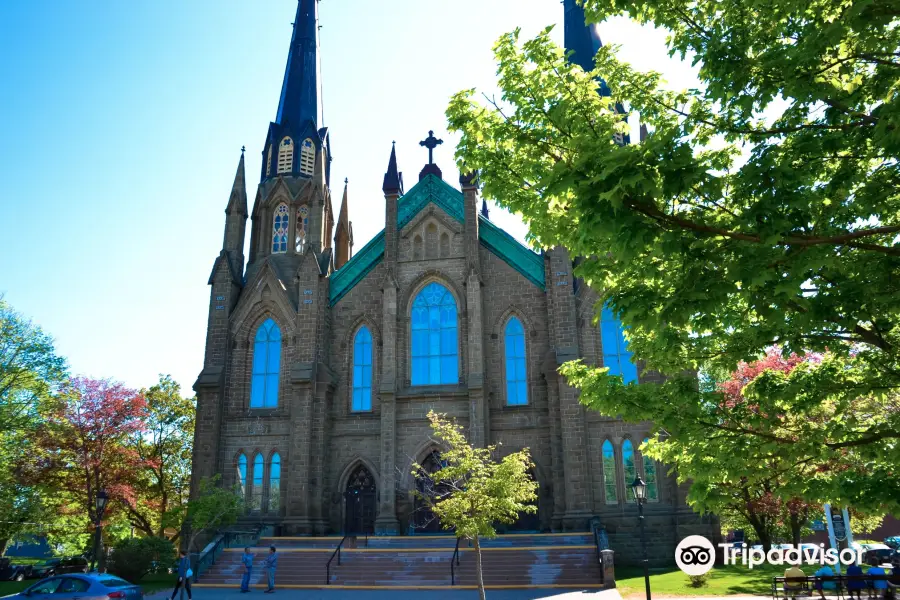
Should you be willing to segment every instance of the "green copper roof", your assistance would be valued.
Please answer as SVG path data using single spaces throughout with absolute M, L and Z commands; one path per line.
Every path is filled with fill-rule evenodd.
M 428 175 L 398 200 L 398 231 L 403 229 L 431 201 L 460 223 L 464 222 L 463 203 L 463 194 L 436 176 Z M 483 217 L 479 216 L 480 243 L 541 289 L 545 286 L 543 260 L 541 256 L 521 244 L 508 234 Z M 330 305 L 334 305 L 373 269 L 383 259 L 385 244 L 383 230 L 357 253 L 340 269 L 331 276 L 330 289 Z

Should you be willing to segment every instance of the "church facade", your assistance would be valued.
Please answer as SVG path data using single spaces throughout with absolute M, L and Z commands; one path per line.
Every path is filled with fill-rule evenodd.
M 649 423 L 633 425 L 586 410 L 556 368 L 574 358 L 608 366 L 627 381 L 655 381 L 659 376 L 642 370 L 628 351 L 621 324 L 607 309 L 595 322 L 596 293 L 573 277 L 573 259 L 564 247 L 536 254 L 492 223 L 474 177 L 448 183 L 430 158 L 408 190 L 399 171 L 396 148 L 391 149 L 383 184 L 385 229 L 355 252 L 346 181 L 336 220 L 333 208 L 329 131 L 322 126 L 318 81 L 317 1 L 300 0 L 276 120 L 269 125 L 259 183 L 249 212 L 243 153 L 227 203 L 223 248 L 213 264 L 204 367 L 194 386 L 198 403 L 193 465 L 195 491 L 201 478 L 219 475 L 224 485 L 239 487 L 247 503 L 246 522 L 271 524 L 280 535 L 362 532 L 399 535 L 435 532 L 441 527 L 416 500 L 413 462 L 439 469 L 441 447 L 433 440 L 426 415 L 432 410 L 455 417 L 475 444 L 500 444 L 502 453 L 529 447 L 536 465 L 533 474 L 539 484 L 538 514 L 508 527 L 518 531 L 585 530 L 593 517 L 607 528 L 613 549 L 629 558 L 637 553 L 637 513 L 629 487 L 638 474 L 648 483 L 647 522 L 654 550 L 669 556 L 680 538 L 695 533 L 717 537 L 715 521 L 695 514 L 684 502 L 685 490 L 663 466 L 640 454 L 639 446 L 652 429 Z M 566 0 L 566 45 L 580 63 L 589 66 L 600 39 L 574 1 Z M 249 256 L 243 256 L 249 215 Z M 438 143 L 430 133 L 423 146 Z

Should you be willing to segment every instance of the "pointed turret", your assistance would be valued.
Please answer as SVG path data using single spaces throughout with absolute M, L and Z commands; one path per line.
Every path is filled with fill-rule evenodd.
M 564 43 L 566 51 L 571 53 L 570 62 L 578 65 L 586 72 L 595 69 L 594 57 L 602 45 L 597 24 L 587 24 L 583 8 L 577 4 L 576 0 L 564 0 Z M 606 83 L 601 78 L 600 82 L 600 93 L 604 96 L 610 95 L 610 91 Z
M 226 220 L 223 244 L 223 251 L 227 254 L 233 271 L 238 280 L 243 271 L 244 261 L 243 253 L 246 224 L 248 215 L 246 186 L 245 181 L 245 170 L 244 147 L 242 149 L 230 196 L 225 210 Z
M 244 156 L 245 148 L 242 146 L 239 162 L 235 176 L 230 197 L 226 210 L 226 214 L 237 211 L 245 217 L 248 215 L 248 204 L 245 177 L 245 160 Z
M 483 197 L 482 201 L 481 214 L 484 218 L 489 220 L 489 211 L 488 206 L 485 199 Z
M 335 269 L 339 269 L 347 263 L 352 256 L 353 237 L 352 232 L 352 225 L 349 220 L 348 195 L 348 179 L 345 178 L 345 185 L 344 192 L 334 239 L 335 243 Z
M 403 194 L 403 189 L 402 174 L 398 170 L 397 160 L 396 156 L 395 141 L 392 145 L 392 149 L 387 170 L 384 176 L 383 185 L 383 191 L 385 195 L 394 195 L 399 196 Z

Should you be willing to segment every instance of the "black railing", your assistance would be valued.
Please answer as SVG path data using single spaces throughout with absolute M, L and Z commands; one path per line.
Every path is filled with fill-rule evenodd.
M 341 540 L 333 553 L 326 564 L 326 585 L 330 585 L 330 566 L 336 555 L 337 557 L 337 563 L 339 567 L 341 563 L 341 548 L 343 544 L 346 540 L 348 536 L 346 534 Z
M 457 536 L 457 540 L 454 552 L 451 558 L 450 565 L 451 563 L 451 585 L 455 587 L 455 567 L 459 565 L 459 549 L 460 543 L 462 538 L 458 537 Z

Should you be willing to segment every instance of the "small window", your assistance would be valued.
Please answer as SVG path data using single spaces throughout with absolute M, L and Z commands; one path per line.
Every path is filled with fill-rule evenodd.
M 293 170 L 294 147 L 293 140 L 289 137 L 284 137 L 279 146 L 277 172 L 278 174 L 289 173 Z
M 436 225 L 434 223 L 430 223 L 426 226 L 425 235 L 425 250 L 426 258 L 432 259 L 438 257 L 438 233 Z
M 634 499 L 631 487 L 636 478 L 636 470 L 633 446 L 631 440 L 625 440 L 622 445 L 623 476 L 624 476 L 626 499 L 629 502 L 634 502 Z
M 637 382 L 637 368 L 633 361 L 633 355 L 628 349 L 628 344 L 624 337 L 624 330 L 621 322 L 608 307 L 604 306 L 601 312 L 600 326 L 603 361 L 603 366 L 609 368 L 609 374 L 622 376 L 624 384 Z
M 272 455 L 270 461 L 268 495 L 268 512 L 273 513 L 277 513 L 280 507 L 280 485 L 281 463 L 280 456 L 277 452 Z
M 255 336 L 252 369 L 250 408 L 277 408 L 280 367 L 281 341 L 280 329 L 274 321 L 270 318 L 260 325 Z
M 353 352 L 352 411 L 357 412 L 368 411 L 372 410 L 372 379 L 373 371 L 372 348 L 372 337 L 368 327 L 362 326 L 358 331 L 354 339 Z
M 55 578 L 40 583 L 28 589 L 28 593 L 31 595 L 38 594 L 53 594 L 57 589 L 62 581 L 60 578 Z
M 87 581 L 75 578 L 69 578 L 71 577 L 62 579 L 62 582 L 55 592 L 55 594 L 72 593 L 80 593 L 88 591 L 90 585 Z
M 266 160 L 266 177 L 269 177 L 271 175 L 272 157 L 272 146 L 271 144 L 267 147 Z
M 238 483 L 240 490 L 241 498 L 246 499 L 247 469 L 248 464 L 246 457 L 242 452 L 238 458 L 237 467 L 237 473 Z
M 287 205 L 283 203 L 276 208 L 273 220 L 273 232 L 272 253 L 283 253 L 287 251 L 287 245 L 289 221 L 289 211 Z
M 297 218 L 295 244 L 295 251 L 300 254 L 304 251 L 307 241 L 307 237 L 309 229 L 309 211 L 308 206 L 304 205 L 298 208 Z
M 262 502 L 264 475 L 264 460 L 262 454 L 258 454 L 254 457 L 253 472 L 253 479 L 251 499 L 251 511 L 260 511 L 262 507 Z
M 526 356 L 525 349 L 525 335 L 523 326 L 518 318 L 514 317 L 508 321 L 505 329 L 504 340 L 506 367 L 506 397 L 507 405 L 528 405 L 528 400 Z
M 421 235 L 415 235 L 413 242 L 413 258 L 416 260 L 421 260 L 423 257 L 423 241 Z
M 411 351 L 412 367 L 411 382 L 414 386 L 425 385 L 458 384 L 457 308 L 455 298 L 445 287 L 437 283 L 430 283 L 423 288 L 416 297 L 411 310 L 411 332 L 412 338 Z
M 449 257 L 450 251 L 450 242 L 449 237 L 447 233 L 442 233 L 440 240 L 440 256 L 443 258 Z
M 614 450 L 611 442 L 607 439 L 602 446 L 602 461 L 603 479 L 605 495 L 605 504 L 618 504 L 616 478 L 616 467 Z
M 313 142 L 309 137 L 301 143 L 300 162 L 300 170 L 301 174 L 309 176 L 314 175 L 316 149 Z
M 642 451 L 642 459 L 644 475 L 643 478 L 647 487 L 647 500 L 650 502 L 658 502 L 659 498 L 657 475 L 655 463 L 653 459 L 643 454 Z M 644 438 L 644 444 L 648 442 L 648 438 Z

